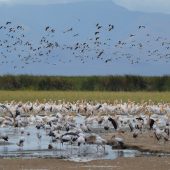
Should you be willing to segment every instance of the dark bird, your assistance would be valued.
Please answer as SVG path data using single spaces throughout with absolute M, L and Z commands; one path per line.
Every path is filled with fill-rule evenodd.
M 74 34 L 73 37 L 75 37 L 79 36 L 79 34 Z
M 97 30 L 98 29 L 101 29 L 102 27 L 103 26 L 98 26 Z
M 96 41 L 100 39 L 100 37 L 96 37 Z
M 100 52 L 97 57 L 99 58 L 104 52 L 104 50 Z
M 49 31 L 47 30 L 51 27 L 47 26 L 45 29 L 45 31 Z
M 149 126 L 150 130 L 153 129 L 153 126 L 155 122 L 155 120 L 151 119 L 149 119 Z
M 104 126 L 105 131 L 106 130 L 109 130 L 109 127 L 108 126 Z
M 134 37 L 135 35 L 134 34 L 130 34 L 130 37 Z
M 10 21 L 6 22 L 6 25 L 8 25 L 12 23 L 13 22 L 8 22 Z
M 164 130 L 165 133 L 169 136 L 170 136 L 170 131 L 169 124 L 166 124 L 166 126 Z
M 141 29 L 142 28 L 147 28 L 145 26 L 141 25 L 137 28 Z
M 17 144 L 18 146 L 22 148 L 24 146 L 25 138 L 23 137 L 22 136 Z
M 73 29 L 73 28 L 71 28 L 67 30 L 62 33 L 66 33 L 74 30 Z
M 8 137 L 6 134 L 4 134 L 0 136 L 0 138 L 7 142 L 9 138 Z
M 49 144 L 48 147 L 49 150 L 53 149 L 53 148 L 52 144 Z
M 116 131 L 118 127 L 118 125 L 116 121 L 117 120 L 115 120 L 110 117 L 108 119 L 112 124 Z
M 109 31 L 113 30 L 114 29 L 114 25 L 109 24 Z
M 97 28 L 99 25 L 99 23 L 97 23 L 96 26 Z
M 107 63 L 111 61 L 111 59 L 107 59 L 106 61 L 105 59 L 105 63 Z
M 135 118 L 140 121 L 144 121 L 144 119 L 140 117 Z
M 95 35 L 99 34 L 98 30 L 96 33 L 95 31 Z

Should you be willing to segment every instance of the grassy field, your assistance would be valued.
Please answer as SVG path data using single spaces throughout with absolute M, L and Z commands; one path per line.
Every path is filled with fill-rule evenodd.
M 128 101 L 128 99 L 129 99 L 136 102 L 141 102 L 142 100 L 147 101 L 151 99 L 153 101 L 157 103 L 157 102 L 161 102 L 161 101 L 170 103 L 170 92 L 92 92 L 86 91 L 88 92 L 72 91 L 0 91 L 0 102 L 11 101 L 13 100 L 26 102 L 27 101 L 36 101 L 37 99 L 42 102 L 46 99 L 47 100 L 51 100 L 56 101 L 60 100 L 71 101 L 71 102 L 79 100 L 85 100 L 89 101 L 90 100 L 102 102 L 106 101 L 107 102 L 114 102 L 115 100 L 119 100 Z

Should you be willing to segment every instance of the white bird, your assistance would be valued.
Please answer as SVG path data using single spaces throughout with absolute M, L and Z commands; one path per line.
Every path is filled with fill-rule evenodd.
M 84 124 L 80 124 L 80 127 L 83 132 L 87 132 L 91 131 L 88 126 Z
M 84 136 L 80 136 L 77 138 L 78 146 L 80 146 L 81 144 L 85 144 L 85 140 Z
M 81 151 L 80 148 L 83 143 L 85 146 L 85 137 L 82 135 L 78 137 L 77 140 L 79 148 L 79 155 Z
M 96 136 L 96 139 L 94 143 L 97 144 L 97 153 L 99 151 L 99 147 L 102 147 L 104 151 L 105 154 L 105 146 L 107 143 L 107 141 L 99 136 Z

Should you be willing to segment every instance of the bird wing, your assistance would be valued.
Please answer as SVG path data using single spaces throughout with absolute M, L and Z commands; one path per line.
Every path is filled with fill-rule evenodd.
M 11 111 L 10 112 L 9 108 L 4 105 L 0 105 L 1 108 L 2 106 L 2 108 L 7 110 L 8 114 L 9 112 L 12 117 L 13 117 L 13 115 Z

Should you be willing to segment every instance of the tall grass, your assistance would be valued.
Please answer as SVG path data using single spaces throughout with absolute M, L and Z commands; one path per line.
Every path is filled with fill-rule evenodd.
M 73 102 L 79 100 L 93 101 L 104 102 L 109 102 L 113 103 L 116 100 L 121 100 L 125 102 L 129 100 L 131 100 L 137 102 L 141 102 L 142 100 L 147 101 L 151 100 L 157 103 L 160 102 L 166 102 L 170 103 L 170 92 L 103 92 L 99 91 L 95 92 L 87 91 L 41 91 L 0 91 L 0 102 L 10 101 L 14 100 L 17 101 L 21 101 L 25 102 L 30 101 L 36 101 L 37 99 L 42 102 L 51 100 L 56 101 L 61 100 Z

